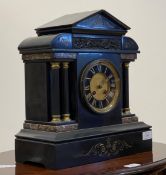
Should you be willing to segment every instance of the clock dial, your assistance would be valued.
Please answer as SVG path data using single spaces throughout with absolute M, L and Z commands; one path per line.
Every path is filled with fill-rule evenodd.
M 87 105 L 95 112 L 100 113 L 104 113 L 108 112 L 114 108 L 118 100 L 120 93 L 120 79 L 118 74 L 115 68 L 112 63 L 106 60 L 98 60 L 92 62 L 86 66 L 82 74 L 81 79 L 81 92 L 84 99 Z

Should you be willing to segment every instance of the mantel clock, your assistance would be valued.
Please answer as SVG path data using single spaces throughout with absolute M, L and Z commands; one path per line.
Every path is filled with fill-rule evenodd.
M 106 160 L 137 153 L 151 151 L 152 147 L 151 127 L 143 122 L 138 122 L 138 117 L 130 112 L 129 101 L 129 63 L 135 61 L 139 52 L 138 44 L 132 38 L 124 36 L 130 28 L 113 16 L 104 10 L 100 10 L 67 15 L 63 16 L 36 29 L 37 36 L 26 39 L 20 44 L 18 48 L 22 56 L 25 67 L 25 88 L 26 110 L 26 119 L 20 132 L 16 135 L 15 146 L 17 162 L 32 162 L 41 164 L 48 168 L 58 169 L 71 167 Z

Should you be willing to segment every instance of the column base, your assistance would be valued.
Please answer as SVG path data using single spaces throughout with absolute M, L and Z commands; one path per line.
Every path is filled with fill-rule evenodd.
M 70 116 L 70 114 L 63 114 L 63 119 L 61 119 L 65 122 L 70 122 L 71 121 Z
M 53 115 L 52 118 L 51 122 L 57 123 L 61 122 L 61 116 L 59 115 Z
M 134 114 L 130 113 L 130 111 L 127 113 L 122 113 L 122 122 L 123 124 L 128 123 L 138 122 L 138 117 Z

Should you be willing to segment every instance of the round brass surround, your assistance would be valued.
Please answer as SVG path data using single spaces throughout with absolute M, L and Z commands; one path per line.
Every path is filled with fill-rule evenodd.
M 81 75 L 81 93 L 88 107 L 93 111 L 97 113 L 106 113 L 112 110 L 116 105 L 118 101 L 120 94 L 120 80 L 119 75 L 116 69 L 112 63 L 108 60 L 102 59 L 98 60 L 95 60 L 86 65 Z M 110 75 L 106 75 L 106 74 L 103 70 L 101 71 L 96 71 L 95 73 L 94 68 L 100 65 L 112 73 Z M 93 71 L 93 75 L 92 77 L 88 77 L 90 71 Z M 109 82 L 112 78 L 114 83 Z M 96 101 L 100 105 L 98 106 L 96 105 Z M 105 105 L 102 105 L 104 101 Z M 86 83 L 89 82 L 88 84 Z

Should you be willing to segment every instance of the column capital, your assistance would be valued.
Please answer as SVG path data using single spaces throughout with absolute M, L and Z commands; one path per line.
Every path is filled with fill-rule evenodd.
M 59 69 L 60 67 L 60 63 L 58 62 L 52 62 L 51 64 L 51 68 L 54 69 Z
M 69 62 L 63 62 L 63 67 L 64 69 L 68 69 L 69 67 Z
M 124 66 L 125 68 L 129 68 L 129 62 L 124 62 Z

